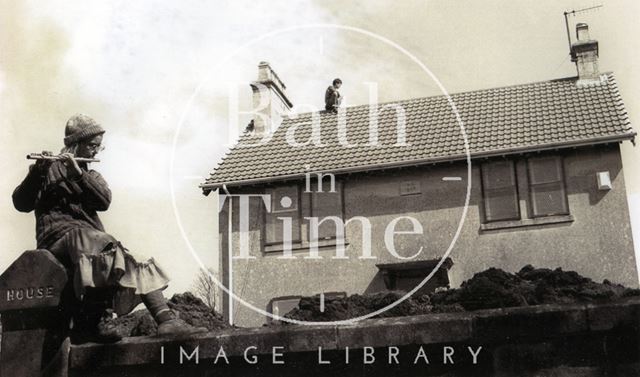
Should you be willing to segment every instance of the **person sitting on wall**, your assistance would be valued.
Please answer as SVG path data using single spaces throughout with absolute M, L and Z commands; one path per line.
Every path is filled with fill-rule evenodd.
M 15 208 L 22 212 L 35 211 L 37 248 L 49 250 L 68 270 L 75 294 L 74 304 L 81 308 L 73 313 L 73 328 L 72 335 L 81 329 L 90 333 L 89 339 L 106 342 L 122 338 L 101 312 L 86 310 L 87 306 L 104 299 L 106 293 L 107 300 L 118 315 L 126 314 L 142 301 L 158 323 L 158 335 L 186 335 L 207 331 L 207 329 L 193 327 L 178 318 L 169 308 L 162 292 L 167 286 L 169 281 L 167 275 L 153 258 L 145 260 L 129 251 L 114 237 L 105 231 L 97 212 L 107 210 L 111 201 L 111 192 L 105 180 L 97 171 L 87 169 L 87 162 L 78 162 L 75 158 L 93 158 L 103 149 L 102 142 L 105 131 L 95 120 L 85 115 L 78 114 L 71 117 L 66 124 L 64 146 L 58 160 L 39 160 L 29 167 L 28 175 L 14 191 L 12 197 Z
M 337 113 L 337 109 L 340 105 L 342 101 L 342 97 L 338 90 L 342 84 L 342 80 L 338 78 L 333 80 L 332 85 L 328 87 L 325 93 L 325 107 L 326 111 Z

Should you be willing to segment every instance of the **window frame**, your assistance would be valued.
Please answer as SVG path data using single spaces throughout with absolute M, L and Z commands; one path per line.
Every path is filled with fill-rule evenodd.
M 513 217 L 497 219 L 489 219 L 487 207 L 487 192 L 485 174 L 488 164 L 499 162 L 499 160 L 490 161 L 480 164 L 481 187 L 481 191 L 483 206 L 483 217 L 484 223 L 492 223 L 504 221 L 517 221 L 522 220 L 522 209 L 520 203 L 519 180 L 518 182 L 517 165 L 516 160 L 510 159 L 505 159 L 500 161 L 510 163 L 511 171 L 513 175 L 513 186 L 516 198 L 517 215 Z M 489 189 L 489 191 L 494 190 L 498 190 L 496 189 Z
M 288 313 L 282 313 L 274 314 L 274 304 L 278 305 L 277 302 L 297 299 L 299 301 L 296 305 L 299 309 L 299 302 L 302 298 L 307 297 L 312 297 L 319 296 L 322 294 L 320 293 L 308 296 L 302 295 L 293 295 L 277 296 L 270 299 L 267 305 L 266 311 L 270 314 L 276 316 L 283 317 Z M 346 291 L 330 291 L 321 293 L 325 296 L 325 301 L 327 301 L 347 298 L 348 296 Z M 283 321 L 272 318 L 271 316 L 267 316 L 267 323 L 280 323 Z
M 285 296 L 279 296 L 271 298 L 267 305 L 267 312 L 272 315 L 282 317 L 288 313 L 282 313 L 274 314 L 274 303 L 276 306 L 278 302 L 298 299 L 297 307 L 299 305 L 299 301 L 304 297 L 301 295 L 287 295 Z M 275 319 L 270 316 L 267 316 L 267 322 L 271 322 L 278 323 L 281 321 L 276 319 Z
M 342 181 L 336 179 L 336 192 L 339 196 L 340 204 L 340 213 L 338 217 L 344 222 L 345 207 L 344 196 L 344 185 Z M 309 211 L 310 217 L 314 217 L 314 199 L 316 191 L 312 191 L 308 193 L 302 192 L 309 195 Z M 311 243 L 311 228 L 309 222 L 307 222 L 307 241 Z M 323 238 L 318 238 L 318 242 L 333 240 L 337 239 L 336 235 Z M 322 193 L 332 193 L 326 191 Z
M 541 218 L 570 215 L 571 212 L 569 206 L 568 195 L 566 185 L 566 177 L 564 163 L 564 156 L 560 155 L 549 155 L 545 156 L 526 157 L 527 182 L 528 198 L 528 218 L 534 219 Z M 536 214 L 536 202 L 534 199 L 534 192 L 533 188 L 536 186 L 540 187 L 546 185 L 554 184 L 555 183 L 560 183 L 560 187 L 565 211 L 560 213 Z M 537 159 L 553 159 L 559 169 L 560 180 L 551 182 L 537 183 L 532 183 L 532 170 L 531 163 Z
M 276 218 L 283 213 L 291 213 L 295 211 L 297 215 L 299 225 L 297 234 L 292 234 L 292 244 L 298 244 L 302 243 L 303 234 L 302 229 L 302 193 L 299 184 L 282 185 L 269 187 L 265 189 L 265 194 L 269 195 L 271 211 L 269 212 L 264 209 L 263 212 L 263 225 L 262 229 L 263 237 L 263 247 L 272 246 L 283 245 L 283 240 L 279 241 L 268 241 L 268 216 L 274 216 L 275 220 L 280 221 Z M 274 210 L 274 199 L 272 195 L 273 192 L 284 187 L 295 187 L 297 194 L 297 201 L 294 201 L 295 209 L 289 210 Z
M 292 237 L 292 248 L 294 252 L 307 251 L 311 244 L 310 238 L 310 222 L 303 217 L 313 216 L 313 192 L 305 192 L 306 182 L 297 182 L 288 184 L 270 185 L 264 188 L 264 194 L 270 194 L 282 187 L 296 187 L 298 195 L 297 210 L 297 215 L 299 218 L 299 233 L 295 235 L 295 229 L 292 236 L 298 236 L 298 238 Z M 262 208 L 262 217 L 261 236 L 262 251 L 264 255 L 275 255 L 281 253 L 284 245 L 282 241 L 273 242 L 268 240 L 268 216 L 273 216 L 276 220 L 279 213 L 287 213 L 290 211 L 273 211 L 274 198 L 270 197 L 271 212 L 267 212 L 265 207 Z M 336 192 L 340 197 L 340 218 L 344 221 L 345 212 L 344 189 L 344 181 L 336 178 Z M 318 239 L 318 246 L 321 248 L 335 246 L 337 242 L 335 234 L 333 237 L 321 238 Z M 348 244 L 346 240 L 346 235 L 345 233 L 344 246 Z M 328 191 L 323 192 L 328 193 Z
M 509 160 L 512 161 L 515 171 L 515 176 L 518 193 L 518 201 L 521 218 L 510 220 L 502 220 L 488 221 L 486 215 L 484 179 L 483 168 L 486 162 L 497 161 L 498 159 L 489 160 L 479 164 L 479 170 L 481 181 L 481 192 L 482 208 L 478 202 L 480 221 L 480 231 L 491 231 L 503 229 L 528 227 L 531 226 L 542 226 L 565 223 L 571 223 L 575 221 L 574 217 L 571 212 L 566 171 L 566 154 L 556 151 L 556 153 L 529 153 L 517 156 L 513 155 Z M 558 183 L 560 181 L 547 182 L 531 185 L 531 173 L 530 162 L 539 158 L 547 158 L 556 160 L 559 168 L 560 178 L 562 182 L 561 189 L 563 196 L 565 212 L 558 212 L 551 214 L 534 214 L 534 192 L 533 188 L 537 185 L 546 185 Z

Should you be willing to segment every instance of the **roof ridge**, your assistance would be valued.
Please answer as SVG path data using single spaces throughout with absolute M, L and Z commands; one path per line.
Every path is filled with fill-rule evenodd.
M 450 97 L 456 96 L 464 94 L 469 94 L 510 88 L 531 86 L 539 84 L 567 81 L 577 81 L 578 77 L 576 76 L 569 76 L 571 77 L 566 77 L 522 83 L 503 86 L 483 88 L 481 89 L 476 89 L 468 91 L 462 91 L 450 93 L 446 93 Z M 436 94 L 434 95 L 408 98 L 399 100 L 375 103 L 378 105 L 382 105 L 403 103 L 426 99 L 430 99 L 442 97 L 446 97 L 446 94 Z M 373 105 L 361 104 L 360 105 L 348 106 L 344 107 L 344 109 L 352 109 L 365 108 Z M 612 71 L 602 72 L 602 75 L 606 75 L 610 78 L 613 78 L 615 84 L 615 77 Z M 304 113 L 296 113 L 296 118 L 304 116 L 309 114 L 313 114 L 313 112 L 306 112 Z M 320 111 L 321 114 L 326 114 L 326 111 Z M 291 120 L 298 120 L 296 119 L 288 118 Z
M 573 76 L 569 77 L 566 77 L 518 84 L 496 87 L 456 92 L 447 94 L 451 97 L 463 94 L 486 92 L 493 90 L 497 90 L 518 87 L 532 86 L 538 84 L 577 80 L 578 76 Z M 446 97 L 444 94 L 435 95 L 420 97 L 415 97 L 394 101 L 380 102 L 375 104 L 380 105 L 396 104 L 411 102 L 419 100 Z M 240 144 L 240 140 L 244 138 L 251 138 L 255 135 L 245 131 L 240 136 L 237 141 L 227 152 L 231 152 L 237 146 Z M 290 120 L 292 124 L 294 120 L 307 121 L 305 120 L 297 119 L 306 115 L 312 114 L 315 112 L 308 112 L 304 113 L 295 113 L 296 118 L 286 117 L 281 123 Z M 617 85 L 615 77 L 612 71 L 602 72 L 602 75 L 606 75 L 614 80 L 610 81 L 615 85 Z M 345 109 L 356 109 L 370 107 L 373 105 L 361 104 L 363 105 L 357 105 L 345 107 Z M 324 114 L 328 113 L 322 110 L 317 113 Z M 279 127 L 273 132 L 275 133 L 280 127 Z

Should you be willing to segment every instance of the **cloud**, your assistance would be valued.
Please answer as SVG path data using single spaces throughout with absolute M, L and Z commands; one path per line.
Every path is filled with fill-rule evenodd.
M 0 108 L 3 136 L 0 142 L 7 158 L 0 160 L 4 179 L 0 184 L 1 208 L 4 214 L 0 237 L 9 251 L 0 255 L 0 271 L 23 249 L 33 244 L 33 218 L 15 212 L 8 198 L 27 170 L 24 154 L 44 149 L 60 150 L 65 120 L 73 113 L 84 112 L 99 120 L 107 129 L 103 162 L 94 166 L 108 178 L 114 192 L 114 208 L 103 217 L 119 236 L 133 241 L 136 250 L 152 244 L 150 251 L 169 261 L 184 247 L 169 206 L 168 179 L 177 179 L 178 195 L 192 235 L 210 235 L 215 214 L 200 211 L 211 202 L 199 194 L 196 180 L 184 180 L 184 175 L 207 175 L 224 153 L 228 126 L 228 83 L 238 83 L 242 104 L 249 104 L 248 81 L 255 78 L 258 61 L 268 60 L 285 82 L 294 104 L 311 104 L 322 108 L 324 89 L 336 75 L 344 80 L 343 93 L 350 105 L 367 102 L 366 81 L 378 82 L 381 102 L 439 93 L 433 84 L 408 58 L 380 42 L 349 31 L 304 28 L 263 39 L 250 47 L 236 52 L 237 48 L 276 29 L 320 23 L 337 23 L 367 29 L 399 43 L 428 65 L 449 91 L 456 92 L 574 75 L 574 68 L 566 60 L 567 49 L 562 11 L 580 1 L 560 4 L 549 0 L 524 6 L 508 1 L 467 2 L 434 0 L 401 2 L 372 1 L 362 4 L 328 0 L 312 2 L 184 1 L 179 3 L 142 1 L 85 2 L 79 1 L 20 2 L 0 0 L 2 6 L 0 42 Z M 601 40 L 603 69 L 615 71 L 633 123 L 638 117 L 638 107 L 630 99 L 638 97 L 637 49 L 629 48 L 629 37 L 639 31 L 634 19 L 637 2 L 607 2 L 599 15 L 590 15 L 594 33 Z M 636 165 L 638 149 L 623 146 L 626 177 L 630 193 L 637 193 L 640 186 Z M 177 177 L 168 177 L 170 149 L 176 127 L 184 119 L 175 159 Z M 177 288 L 187 288 L 193 267 L 186 266 L 179 272 Z M 202 91 L 184 118 L 183 113 L 196 88 L 203 83 Z M 199 239 L 195 242 L 203 247 L 211 240 Z M 639 211 L 631 210 L 636 225 Z M 236 50 L 232 59 L 225 61 Z
M 188 0 L 180 3 L 132 2 L 121 1 L 93 3 L 79 1 L 23 2 L 2 1 L 0 23 L 7 32 L 0 33 L 0 87 L 2 122 L 2 147 L 8 158 L 0 160 L 4 180 L 0 183 L 1 207 L 4 214 L 0 236 L 7 251 L 0 258 L 1 271 L 23 250 L 34 246 L 33 216 L 16 213 L 8 199 L 26 172 L 25 153 L 43 150 L 57 151 L 61 148 L 65 121 L 74 113 L 83 112 L 95 118 L 106 128 L 105 143 L 108 149 L 101 154 L 102 162 L 92 167 L 105 174 L 115 197 L 110 211 L 102 215 L 107 229 L 136 251 L 155 256 L 173 269 L 175 291 L 188 289 L 197 267 L 188 257 L 184 243 L 178 232 L 168 191 L 170 149 L 176 127 L 194 90 L 206 76 L 227 78 L 233 75 L 245 82 L 255 77 L 259 60 L 286 60 L 287 43 L 272 41 L 246 53 L 241 64 L 237 60 L 213 73 L 212 68 L 235 48 L 265 33 L 294 24 L 326 21 L 326 13 L 311 3 L 268 2 L 212 2 Z M 226 86 L 212 86 L 197 100 L 180 135 L 178 173 L 206 175 L 226 149 L 220 138 L 219 114 L 227 113 Z M 193 242 L 208 255 L 207 262 L 215 266 L 216 237 L 214 200 L 202 196 L 195 180 L 186 181 L 180 176 L 176 186 L 183 217 Z

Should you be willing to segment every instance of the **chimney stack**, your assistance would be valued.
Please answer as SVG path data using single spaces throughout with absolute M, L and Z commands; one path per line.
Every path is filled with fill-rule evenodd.
M 571 45 L 571 53 L 572 61 L 576 63 L 579 82 L 600 81 L 600 76 L 598 66 L 598 43 L 596 40 L 592 40 L 589 35 L 588 25 L 584 23 L 578 23 L 576 26 L 576 33 L 577 41 Z
M 258 79 L 250 84 L 253 92 L 253 107 L 254 111 L 253 126 L 254 133 L 257 135 L 265 135 L 275 131 L 282 121 L 282 115 L 290 111 L 293 105 L 286 95 L 286 87 L 282 81 L 272 68 L 268 62 L 263 61 L 258 64 Z

